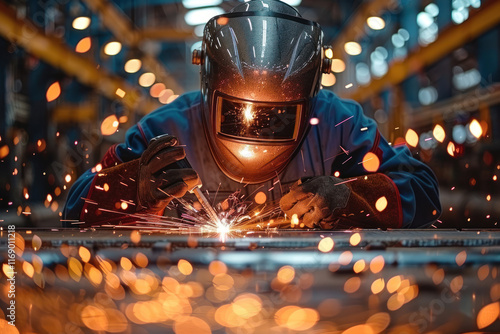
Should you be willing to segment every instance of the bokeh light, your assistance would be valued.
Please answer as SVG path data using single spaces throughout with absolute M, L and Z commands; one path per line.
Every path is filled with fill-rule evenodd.
M 107 117 L 102 121 L 101 126 L 101 131 L 102 135 L 107 136 L 114 134 L 117 131 L 119 124 L 118 118 L 114 114 Z
M 91 38 L 89 37 L 85 37 L 78 42 L 75 48 L 75 52 L 80 53 L 85 53 L 89 51 L 92 45 Z
M 333 86 L 336 82 L 336 78 L 334 74 L 332 73 L 327 73 L 329 74 L 323 73 L 325 74 L 322 74 L 321 84 L 326 87 L 328 87 Z
M 353 56 L 358 55 L 362 52 L 362 48 L 360 44 L 356 42 L 352 41 L 345 43 L 344 48 L 345 52 L 348 54 Z
M 148 87 L 154 84 L 156 77 L 153 73 L 149 72 L 145 72 L 147 73 L 143 73 L 139 78 L 139 85 L 143 87 Z
M 72 23 L 72 27 L 77 30 L 83 30 L 89 27 L 91 20 L 89 17 L 82 16 L 74 19 Z
M 122 47 L 121 43 L 116 41 L 114 41 L 107 43 L 104 47 L 104 53 L 107 55 L 112 56 L 116 55 L 121 51 Z
M 405 136 L 405 139 L 408 145 L 415 147 L 417 146 L 419 141 L 419 137 L 417 133 L 412 129 L 408 129 Z
M 372 16 L 367 18 L 367 24 L 371 29 L 376 30 L 380 30 L 384 28 L 385 26 L 385 21 L 380 17 L 376 16 Z
M 378 156 L 374 153 L 372 152 L 368 152 L 368 154 L 367 152 L 363 158 L 362 163 L 362 164 L 365 170 L 369 172 L 377 172 L 380 166 L 380 160 Z
M 330 252 L 334 247 L 334 241 L 331 237 L 327 237 L 322 239 L 321 240 L 318 244 L 318 250 L 324 253 Z
M 129 59 L 125 64 L 124 66 L 124 70 L 128 73 L 134 73 L 138 72 L 141 68 L 142 64 L 141 60 L 134 58 L 133 59 Z
M 61 93 L 61 88 L 59 82 L 54 82 L 54 83 L 50 85 L 46 93 L 46 98 L 48 103 L 49 102 L 53 101 L 59 97 Z
M 332 59 L 332 63 L 331 68 L 333 72 L 338 73 L 345 71 L 346 66 L 344 61 L 340 59 Z

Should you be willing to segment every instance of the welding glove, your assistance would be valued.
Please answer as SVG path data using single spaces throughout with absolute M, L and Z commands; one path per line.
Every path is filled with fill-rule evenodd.
M 180 198 L 188 191 L 201 184 L 198 174 L 191 168 L 185 159 L 185 153 L 183 148 L 177 145 L 177 139 L 169 135 L 163 135 L 152 139 L 140 158 L 104 169 L 95 176 L 80 218 L 88 224 L 104 221 L 113 224 L 136 220 L 142 217 L 133 214 L 160 214 L 173 198 Z
M 137 205 L 149 211 L 157 211 L 164 208 L 174 198 L 180 198 L 188 191 L 201 184 L 198 174 L 191 168 L 185 159 L 186 154 L 183 147 L 177 146 L 177 138 L 167 135 L 152 138 L 147 148 L 140 158 L 137 197 Z
M 305 226 L 311 228 L 316 227 L 327 228 L 335 220 L 333 212 L 337 209 L 346 207 L 350 194 L 350 189 L 338 178 L 331 176 L 319 176 L 307 179 L 300 179 L 291 187 L 290 192 L 282 197 L 280 201 L 280 206 L 285 213 L 291 218 L 295 213 Z
M 402 226 L 402 212 L 401 201 L 397 187 L 387 175 L 380 173 L 375 173 L 348 179 L 342 179 L 331 176 L 320 176 L 299 180 L 291 187 L 290 192 L 283 196 L 280 202 L 281 209 L 291 218 L 295 213 L 305 226 L 310 228 L 317 227 L 324 229 L 361 227 L 368 228 L 397 228 Z

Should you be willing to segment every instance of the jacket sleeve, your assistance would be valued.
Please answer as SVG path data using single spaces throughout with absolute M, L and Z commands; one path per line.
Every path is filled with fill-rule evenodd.
M 336 99 L 332 104 L 330 100 L 328 108 L 331 115 L 327 143 L 340 143 L 341 148 L 327 148 L 331 152 L 339 152 L 331 166 L 331 174 L 347 180 L 352 192 L 348 207 L 342 212 L 346 225 L 360 217 L 363 228 L 371 225 L 362 223 L 368 217 L 376 216 L 379 225 L 370 227 L 392 227 L 415 228 L 428 226 L 438 219 L 441 212 L 438 189 L 438 182 L 432 170 L 426 165 L 413 157 L 406 145 L 392 147 L 380 134 L 374 120 L 365 116 L 359 104 L 352 101 Z

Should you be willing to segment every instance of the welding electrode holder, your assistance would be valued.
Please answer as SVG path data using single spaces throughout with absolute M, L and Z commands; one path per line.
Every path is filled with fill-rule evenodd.
M 206 198 L 200 190 L 201 185 L 201 181 L 191 189 L 188 189 L 189 192 L 194 193 L 200 203 L 204 209 L 206 213 L 213 222 L 221 224 L 217 214 Z M 175 137 L 168 135 L 161 135 L 151 139 L 148 149 L 152 146 L 152 151 L 161 150 L 165 147 L 172 147 L 177 145 L 177 140 Z M 184 158 L 167 165 L 165 169 L 193 169 L 185 156 Z

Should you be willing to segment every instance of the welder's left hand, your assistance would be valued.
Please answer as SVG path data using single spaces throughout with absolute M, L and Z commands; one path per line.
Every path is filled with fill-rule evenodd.
M 319 176 L 311 178 L 297 181 L 291 188 L 290 192 L 283 196 L 280 201 L 280 208 L 291 218 L 295 213 L 301 219 L 305 226 L 310 228 L 319 227 L 326 229 L 332 228 L 335 220 L 334 211 L 337 209 L 341 209 L 346 207 L 351 191 L 349 187 L 342 183 L 342 180 L 332 176 Z

